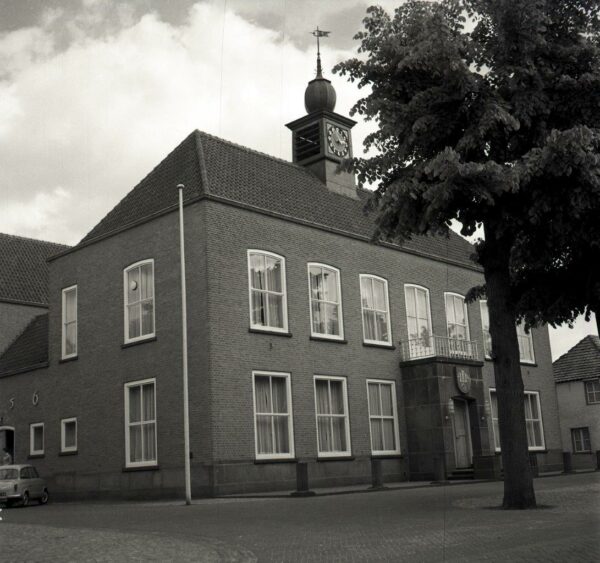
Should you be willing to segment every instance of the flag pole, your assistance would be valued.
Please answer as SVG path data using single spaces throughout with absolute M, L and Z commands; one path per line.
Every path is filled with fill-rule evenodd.
M 190 450 L 189 425 L 188 368 L 187 322 L 186 278 L 185 269 L 184 228 L 183 203 L 183 193 L 184 185 L 180 183 L 177 187 L 179 195 L 179 222 L 180 244 L 181 280 L 182 322 L 182 347 L 183 369 L 183 395 L 184 437 L 185 463 L 184 467 L 185 475 L 185 500 L 187 506 L 191 504 Z

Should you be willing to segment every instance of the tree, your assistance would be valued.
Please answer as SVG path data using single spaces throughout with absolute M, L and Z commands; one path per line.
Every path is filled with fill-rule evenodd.
M 501 448 L 505 476 L 503 507 L 508 508 L 535 508 L 535 497 L 527 449 L 522 382 L 515 322 L 523 317 L 529 327 L 538 323 L 570 321 L 581 311 L 598 311 L 598 275 L 587 260 L 598 255 L 600 196 L 600 94 L 599 9 L 597 0 L 444 0 L 440 2 L 410 1 L 399 7 L 391 17 L 380 7 L 368 8 L 363 31 L 356 35 L 361 56 L 339 63 L 333 70 L 371 91 L 357 102 L 351 111 L 378 123 L 378 129 L 365 138 L 365 149 L 376 148 L 375 156 L 349 160 L 345 167 L 356 172 L 360 182 L 378 185 L 368 207 L 375 213 L 376 239 L 403 240 L 415 235 L 445 235 L 452 219 L 460 221 L 463 235 L 470 236 L 482 225 L 485 238 L 475 245 L 475 259 L 484 270 L 485 285 L 469 292 L 471 300 L 485 292 L 488 301 L 498 404 Z M 567 292 L 560 283 L 571 276 L 584 285 Z

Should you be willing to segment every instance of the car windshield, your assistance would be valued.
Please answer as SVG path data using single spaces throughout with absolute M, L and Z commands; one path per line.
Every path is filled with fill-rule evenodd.
M 18 470 L 10 468 L 12 469 L 0 469 L 0 480 L 8 480 L 17 479 L 17 471 Z

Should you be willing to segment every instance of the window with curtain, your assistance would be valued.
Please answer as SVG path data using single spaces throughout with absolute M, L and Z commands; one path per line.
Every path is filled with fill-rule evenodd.
M 157 460 L 156 411 L 155 390 L 155 379 L 125 384 L 126 459 L 127 467 L 133 466 L 155 465 Z
M 457 294 L 445 293 L 445 303 L 448 337 L 452 339 L 465 340 L 470 340 L 467 308 L 464 297 Z
M 486 358 L 490 359 L 492 354 L 492 342 L 490 332 L 489 313 L 488 309 L 487 300 L 480 300 L 480 307 L 482 327 L 483 337 L 484 353 Z
M 257 250 L 248 250 L 249 287 L 250 293 L 250 313 L 251 327 L 255 329 L 287 332 L 287 313 L 285 271 L 285 259 L 275 254 Z
M 308 264 L 311 329 L 311 335 L 339 340 L 343 339 L 343 329 L 341 295 L 340 278 L 339 270 L 332 267 L 320 264 Z
M 411 357 L 418 357 L 433 354 L 433 349 L 431 319 L 429 297 L 429 291 L 422 287 L 411 285 L 405 285 L 405 293 L 408 337 L 409 343 L 409 352 Z
M 44 455 L 44 423 L 35 423 L 30 425 L 30 455 Z
M 62 359 L 71 358 L 77 356 L 77 285 L 62 289 L 62 351 L 61 355 Z
M 290 374 L 276 373 L 254 372 L 254 401 L 255 421 L 256 455 L 257 459 L 290 458 L 294 456 L 290 382 Z
M 589 429 L 588 427 L 584 427 L 580 428 L 575 428 L 571 429 L 571 434 L 573 446 L 573 453 L 586 453 L 591 452 L 591 445 Z
M 535 359 L 533 345 L 533 340 L 531 331 L 529 332 L 525 332 L 525 328 L 520 322 L 517 326 L 517 334 L 519 349 L 520 357 L 520 361 L 526 363 L 535 363 Z
M 350 439 L 345 378 L 320 377 L 315 377 L 315 392 L 317 427 L 318 447 L 318 454 L 325 457 L 346 455 L 350 455 Z
M 363 330 L 363 338 L 366 343 L 383 344 L 391 344 L 391 339 L 390 318 L 387 281 L 376 276 L 361 274 L 360 277 L 361 299 Z
M 545 445 L 539 395 L 539 392 L 533 391 L 524 391 L 524 397 L 525 419 L 528 445 L 528 449 L 533 451 L 545 449 Z M 500 451 L 500 438 L 498 422 L 498 410 L 497 397 L 495 389 L 490 389 L 490 395 L 491 413 L 493 430 L 495 447 L 496 451 Z
M 375 455 L 380 454 L 398 454 L 400 451 L 399 444 L 397 411 L 395 389 L 395 382 L 374 380 L 367 380 L 368 399 L 372 452 Z
M 124 275 L 125 310 L 125 342 L 129 342 L 153 337 L 155 333 L 154 288 L 154 260 L 147 260 L 132 265 L 125 270 Z
M 61 452 L 73 452 L 77 451 L 77 418 L 61 419 Z
M 585 381 L 585 386 L 586 400 L 587 404 L 591 404 L 600 403 L 600 379 L 591 380 Z

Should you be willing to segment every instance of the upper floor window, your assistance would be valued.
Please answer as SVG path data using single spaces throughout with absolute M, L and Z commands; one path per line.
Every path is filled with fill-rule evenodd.
M 62 343 L 61 358 L 65 359 L 77 356 L 77 284 L 62 290 Z
M 130 265 L 124 272 L 125 320 L 125 342 L 130 342 L 155 336 L 154 287 L 154 261 L 150 259 Z
M 375 380 L 367 380 L 368 403 L 372 452 L 375 455 L 400 454 L 399 440 L 397 406 L 396 401 L 395 385 L 394 381 Z
M 149 379 L 125 384 L 124 388 L 125 396 L 125 429 L 126 463 L 127 467 L 155 465 L 157 461 L 156 405 L 155 390 L 155 379 Z
M 287 332 L 288 328 L 286 293 L 285 266 L 285 258 L 272 253 L 258 250 L 248 250 L 249 302 L 250 310 L 251 328 L 262 330 L 269 330 Z
M 600 379 L 596 379 L 594 380 L 589 380 L 584 382 L 585 386 L 586 400 L 587 404 L 591 404 L 600 403 Z
M 489 310 L 488 312 L 487 300 L 480 300 L 480 307 L 482 327 L 483 336 L 484 354 L 487 359 L 491 359 L 492 353 L 492 342 L 490 333 Z
M 428 355 L 433 354 L 432 329 L 429 295 L 429 291 L 425 288 L 419 286 L 407 284 L 405 287 L 405 293 L 409 351 L 411 357 Z
M 448 337 L 452 339 L 465 340 L 470 340 L 470 335 L 467 308 L 464 297 L 458 294 L 450 293 L 445 293 L 445 303 Z
M 517 334 L 519 349 L 520 357 L 520 361 L 524 363 L 535 363 L 535 358 L 534 354 L 532 333 L 531 330 L 526 333 L 523 324 L 519 323 L 517 326 Z
M 378 344 L 391 344 L 391 332 L 388 293 L 388 286 L 386 280 L 372 275 L 360 274 L 360 280 L 363 332 L 364 342 Z
M 314 263 L 308 263 L 311 335 L 339 340 L 343 339 L 343 325 L 340 278 L 339 270 L 330 266 Z
M 318 445 L 318 456 L 337 456 L 350 455 L 351 450 L 350 443 L 350 433 L 348 415 L 348 407 L 346 379 L 342 377 L 315 376 L 315 395 Z

